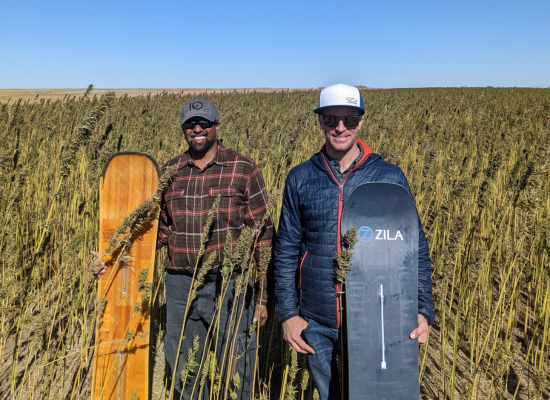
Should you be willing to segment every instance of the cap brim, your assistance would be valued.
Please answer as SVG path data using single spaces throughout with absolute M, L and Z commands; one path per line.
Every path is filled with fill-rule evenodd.
M 365 110 L 361 108 L 356 106 L 342 105 L 330 105 L 332 106 L 328 106 L 320 107 L 316 108 L 313 112 L 317 114 L 321 114 L 324 110 L 332 108 L 350 108 L 355 109 L 361 112 L 361 114 L 364 114 Z
M 204 118 L 210 121 L 210 119 L 211 118 L 207 117 L 201 113 L 200 114 L 200 109 L 199 111 L 192 113 L 191 113 L 187 116 L 186 116 L 185 120 L 182 119 L 180 123 L 180 125 L 183 125 L 188 119 L 199 117 Z

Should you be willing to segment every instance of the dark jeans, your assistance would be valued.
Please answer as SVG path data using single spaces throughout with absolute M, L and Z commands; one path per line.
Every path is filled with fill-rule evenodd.
M 221 288 L 221 277 L 214 281 L 206 283 L 199 288 L 198 295 L 192 303 L 189 311 L 177 367 L 175 387 L 178 392 L 182 391 L 181 371 L 186 366 L 188 351 L 192 346 L 195 335 L 199 335 L 199 349 L 196 356 L 198 365 L 200 364 L 206 335 L 214 314 L 215 299 Z M 173 372 L 175 363 L 187 298 L 193 277 L 177 272 L 167 271 L 165 276 L 167 316 L 166 332 L 164 340 L 164 349 L 166 359 Z M 237 391 L 238 399 L 251 399 L 252 383 L 256 350 L 256 336 L 248 337 L 248 331 L 254 315 L 253 286 L 249 279 L 243 313 L 237 332 L 234 351 L 231 378 L 238 372 L 241 383 L 241 389 Z M 228 289 L 220 310 L 220 326 L 217 352 L 218 368 L 221 367 L 224 351 L 226 352 L 224 371 L 227 367 L 230 347 L 234 334 L 230 336 L 227 348 L 228 339 L 226 333 L 230 326 L 230 319 L 234 296 L 234 279 L 230 279 Z M 190 400 L 199 367 L 195 367 L 195 372 L 187 379 L 183 393 L 183 399 Z M 235 320 L 239 318 L 243 296 L 241 292 L 240 300 L 235 308 Z M 203 390 L 202 399 L 209 399 L 209 378 Z M 225 390 L 226 375 L 225 370 L 221 382 L 221 398 Z M 194 399 L 198 399 L 199 384 L 198 382 L 193 394 Z M 214 342 L 211 347 L 212 352 L 216 346 Z M 208 336 L 212 337 L 213 329 Z
M 308 323 L 307 327 L 302 331 L 303 336 L 307 343 L 315 350 L 315 354 L 308 354 L 307 357 L 309 365 L 317 386 L 321 400 L 338 400 L 341 398 L 340 394 L 339 374 L 337 366 L 336 357 L 341 358 L 340 353 L 340 341 L 339 332 L 316 322 L 308 318 L 304 318 Z

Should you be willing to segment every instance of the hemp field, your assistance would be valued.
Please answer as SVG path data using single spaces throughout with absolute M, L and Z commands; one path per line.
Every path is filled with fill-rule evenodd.
M 432 260 L 436 320 L 426 345 L 419 349 L 422 399 L 549 399 L 550 278 L 550 89 L 447 88 L 440 89 L 363 90 L 366 107 L 365 125 L 359 135 L 373 150 L 402 168 L 409 181 L 429 241 Z M 61 99 L 0 100 L 0 260 L 2 268 L 0 294 L 0 399 L 64 399 L 89 398 L 93 352 L 94 314 L 97 296 L 89 251 L 98 248 L 98 182 L 104 163 L 114 151 L 147 151 L 160 165 L 186 149 L 179 124 L 179 110 L 192 93 L 168 93 L 95 97 L 93 90 L 88 96 L 66 96 Z M 223 144 L 252 157 L 261 167 L 269 194 L 283 187 L 288 171 L 320 149 L 324 141 L 314 114 L 318 90 L 293 91 L 207 93 L 207 97 L 219 108 Z M 288 351 L 280 339 L 280 326 L 273 321 L 261 330 L 260 367 L 262 398 L 313 398 L 312 382 L 303 371 L 304 360 Z M 154 301 L 152 327 L 154 358 L 153 399 L 162 398 L 164 366 L 162 339 L 164 320 L 162 284 Z M 276 224 L 280 200 L 273 214 Z M 156 280 L 162 283 L 162 270 Z

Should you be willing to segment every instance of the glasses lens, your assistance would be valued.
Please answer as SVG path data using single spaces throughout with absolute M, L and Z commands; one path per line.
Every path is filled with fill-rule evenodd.
M 329 128 L 333 128 L 337 126 L 339 122 L 339 120 L 337 117 L 333 116 L 323 116 L 323 122 L 325 126 Z
M 204 120 L 203 120 L 198 121 L 198 122 L 201 128 L 204 129 L 212 127 L 213 123 L 212 121 Z
M 359 123 L 360 119 L 360 117 L 356 116 L 348 116 L 350 117 L 346 117 L 342 118 L 343 121 L 346 128 L 352 129 L 357 127 Z

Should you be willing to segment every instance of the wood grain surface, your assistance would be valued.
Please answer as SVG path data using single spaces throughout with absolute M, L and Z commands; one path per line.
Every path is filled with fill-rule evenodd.
M 107 266 L 106 273 L 100 277 L 98 291 L 98 302 L 106 295 L 105 310 L 98 324 L 96 335 L 96 342 L 92 398 L 105 400 L 138 399 L 145 400 L 149 398 L 150 385 L 149 372 L 149 336 L 150 324 L 149 301 L 143 301 L 138 289 L 138 279 L 141 271 L 147 268 L 147 282 L 152 282 L 153 277 L 158 219 L 145 227 L 132 244 L 127 263 L 119 262 L 115 268 L 116 255 L 107 255 L 103 260 Z M 100 254 L 104 253 L 113 232 L 132 211 L 144 201 L 152 196 L 158 185 L 158 174 L 156 164 L 145 155 L 121 153 L 113 157 L 109 163 L 100 182 Z M 132 315 L 132 311 L 137 304 L 140 310 Z M 130 340 L 126 340 L 129 335 L 134 337 Z

